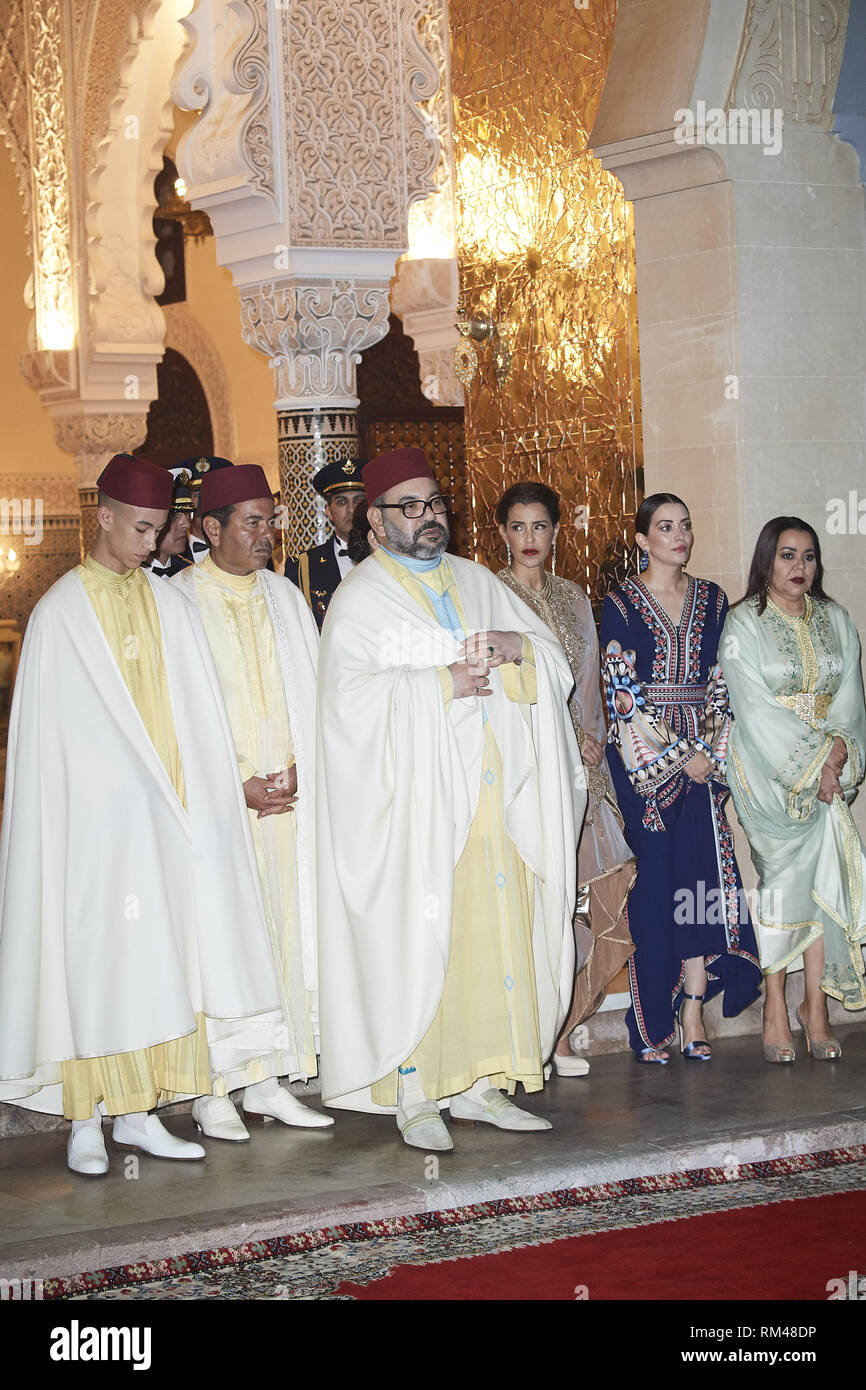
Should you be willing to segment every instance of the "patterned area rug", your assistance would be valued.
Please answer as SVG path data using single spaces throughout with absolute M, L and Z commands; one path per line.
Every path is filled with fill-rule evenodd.
M 459 1267 L 461 1297 L 665 1297 L 671 1294 L 581 1293 L 576 1285 L 568 1293 L 545 1291 L 542 1265 L 519 1292 L 473 1292 L 472 1265 L 480 1272 L 487 1257 L 529 1253 L 543 1247 L 602 1250 L 595 1238 L 606 1233 L 635 1233 L 634 1240 L 646 1239 L 647 1229 L 664 1223 L 696 1221 L 694 1239 L 663 1225 L 653 1235 L 659 1242 L 659 1260 L 676 1271 L 680 1251 L 694 1249 L 705 1265 L 711 1258 L 697 1231 L 702 1219 L 738 1211 L 746 1245 L 762 1246 L 757 1217 L 762 1213 L 792 1245 L 774 1256 L 781 1269 L 803 1246 L 805 1213 L 812 1207 L 815 1230 L 840 1228 L 839 1242 L 825 1251 L 826 1274 L 818 1272 L 815 1293 L 790 1291 L 787 1297 L 826 1298 L 825 1281 L 833 1275 L 846 1276 L 859 1243 L 862 1270 L 866 1270 L 866 1202 L 846 1196 L 866 1191 L 866 1145 L 725 1168 L 706 1168 L 518 1198 L 503 1199 L 460 1208 L 316 1230 L 230 1248 L 201 1251 L 156 1262 L 117 1267 L 45 1282 L 44 1299 L 260 1299 L 325 1300 L 364 1297 L 448 1297 Z M 375 1291 L 376 1284 L 402 1271 L 413 1273 L 439 1265 L 439 1292 Z M 741 1281 L 733 1293 L 694 1292 L 696 1297 L 779 1297 L 779 1293 L 747 1293 Z M 743 1246 L 729 1254 L 738 1270 L 742 1270 Z M 771 1211 L 777 1203 L 799 1203 L 798 1210 Z M 615 1263 L 619 1269 L 626 1250 L 617 1250 Z M 731 1234 L 727 1232 L 719 1248 L 725 1251 Z M 651 1282 L 649 1268 L 643 1266 L 644 1283 Z

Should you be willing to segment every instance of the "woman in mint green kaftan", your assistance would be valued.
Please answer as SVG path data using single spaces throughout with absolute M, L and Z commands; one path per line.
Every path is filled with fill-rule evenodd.
M 734 716 L 726 770 L 738 814 L 759 876 L 758 943 L 765 976 L 788 969 L 807 950 L 822 939 L 824 962 L 819 988 L 848 1009 L 866 1008 L 862 945 L 866 939 L 865 856 L 849 807 L 864 776 L 866 709 L 860 668 L 860 643 L 852 620 L 838 604 L 805 591 L 809 574 L 793 583 L 801 588 L 802 614 L 788 612 L 766 585 L 729 612 L 719 650 Z M 828 801 L 821 797 L 822 775 L 835 747 L 832 764 L 839 783 Z M 790 529 L 777 537 L 781 545 L 792 534 Z M 836 774 L 843 744 L 846 759 Z

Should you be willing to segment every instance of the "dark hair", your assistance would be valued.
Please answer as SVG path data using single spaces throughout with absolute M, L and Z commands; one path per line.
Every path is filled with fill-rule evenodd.
M 236 504 L 229 504 L 222 507 L 213 509 L 203 514 L 200 518 L 202 522 L 208 517 L 212 517 L 216 519 L 223 528 L 226 525 L 235 508 Z
M 370 529 L 368 518 L 368 508 L 364 506 L 355 512 L 352 526 L 346 544 L 350 560 L 357 564 L 372 554 L 368 539 L 368 533 Z
M 555 491 L 542 482 L 519 482 L 508 488 L 498 502 L 495 512 L 495 519 L 501 526 L 507 526 L 509 514 L 514 506 L 539 504 L 545 508 L 554 527 L 560 520 L 560 497 Z
M 661 492 L 652 494 L 645 498 L 637 512 L 634 525 L 635 533 L 648 535 L 650 523 L 655 513 L 663 504 L 676 504 L 682 506 L 688 514 L 688 508 L 681 498 L 671 493 Z
M 823 587 L 823 567 L 819 540 L 816 531 L 810 524 L 798 517 L 790 516 L 780 516 L 772 519 L 764 525 L 756 542 L 749 573 L 746 592 L 737 603 L 741 603 L 753 597 L 758 597 L 758 614 L 764 613 L 766 605 L 769 581 L 772 574 L 780 536 L 787 530 L 799 531 L 811 535 L 816 559 L 816 572 L 810 591 L 811 595 L 823 600 L 830 600 Z

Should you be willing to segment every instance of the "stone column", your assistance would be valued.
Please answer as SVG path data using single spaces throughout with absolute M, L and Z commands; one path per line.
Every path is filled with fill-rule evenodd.
M 278 431 L 280 488 L 285 511 L 284 538 L 289 555 L 325 540 L 324 510 L 321 501 L 312 509 L 310 479 L 326 462 L 358 454 L 356 367 L 362 352 L 386 335 L 388 324 L 388 282 L 316 278 L 312 283 L 288 278 L 245 288 L 241 293 L 241 318 L 244 341 L 269 355 L 274 372 Z
M 308 480 L 330 458 L 358 452 L 355 368 L 362 353 L 388 332 L 388 290 L 397 258 L 407 251 L 409 210 L 440 186 L 440 122 L 431 105 L 442 87 L 443 6 L 440 0 L 337 0 L 326 7 L 309 0 L 282 0 L 274 6 L 259 0 L 201 0 L 183 21 L 190 43 L 174 78 L 175 102 L 200 114 L 178 143 L 177 161 L 193 206 L 207 211 L 214 230 L 219 261 L 231 271 L 240 296 L 242 334 L 248 344 L 267 354 L 274 368 L 281 491 L 287 514 L 286 548 L 292 554 L 324 538 L 323 515 Z

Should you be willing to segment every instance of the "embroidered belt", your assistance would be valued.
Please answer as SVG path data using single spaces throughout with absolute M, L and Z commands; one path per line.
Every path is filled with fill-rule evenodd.
M 775 696 L 776 701 L 788 709 L 792 709 L 802 721 L 808 724 L 813 724 L 820 720 L 826 719 L 830 706 L 832 696 L 828 693 L 801 692 L 790 696 Z
M 705 703 L 707 694 L 707 685 L 699 685 L 649 684 L 645 688 L 647 697 L 652 703 L 661 705 L 690 704 Z

